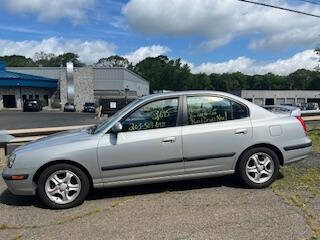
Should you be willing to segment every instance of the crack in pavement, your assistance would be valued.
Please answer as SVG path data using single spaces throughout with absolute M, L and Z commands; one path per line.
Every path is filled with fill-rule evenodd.
M 94 215 L 105 211 L 109 211 L 126 203 L 135 199 L 135 197 L 130 197 L 125 199 L 117 201 L 114 203 L 109 207 L 100 209 L 98 208 L 77 216 L 72 217 L 63 221 L 60 221 L 48 224 L 38 225 L 15 226 L 14 225 L 0 224 L 0 233 L 1 231 L 14 230 L 20 230 L 35 229 L 39 229 L 47 227 L 64 225 L 64 224 L 72 222 L 85 217 Z

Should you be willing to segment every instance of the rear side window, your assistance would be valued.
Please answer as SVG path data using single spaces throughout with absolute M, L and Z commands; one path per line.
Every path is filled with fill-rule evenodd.
M 232 101 L 231 100 L 232 104 L 232 110 L 233 120 L 245 118 L 249 116 L 248 108 L 245 106 L 236 102 Z
M 220 122 L 224 121 L 240 119 L 248 117 L 248 111 L 246 107 L 236 102 L 224 98 L 212 96 L 202 96 L 198 97 L 187 97 L 187 101 L 188 121 L 189 125 L 203 124 L 207 123 Z
M 172 99 L 168 99 L 155 101 L 145 105 L 140 108 L 127 117 L 122 123 L 124 132 L 147 130 L 153 129 L 173 127 L 177 126 L 178 106 L 178 98 L 174 98 Z

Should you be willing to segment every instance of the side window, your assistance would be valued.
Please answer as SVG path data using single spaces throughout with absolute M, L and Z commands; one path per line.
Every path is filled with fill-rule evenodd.
M 219 98 L 221 97 L 205 96 L 199 97 L 187 97 L 188 121 L 190 125 L 209 123 L 216 122 L 231 120 L 231 101 L 227 99 Z
M 248 109 L 243 105 L 228 99 L 220 98 L 222 97 L 206 96 L 199 97 L 187 97 L 188 122 L 191 125 L 209 123 L 240 119 L 248 117 L 249 115 Z
M 127 117 L 126 119 L 122 121 L 123 129 L 124 132 L 136 131 L 153 129 L 173 127 L 177 126 L 178 108 L 178 98 L 171 98 L 173 99 L 168 99 L 155 101 L 145 105 L 140 108 Z
M 233 102 L 232 100 L 232 106 L 233 120 L 245 118 L 249 116 L 249 113 L 247 107 L 244 106 L 236 102 Z

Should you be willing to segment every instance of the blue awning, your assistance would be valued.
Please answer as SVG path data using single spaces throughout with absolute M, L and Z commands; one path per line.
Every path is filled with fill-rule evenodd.
M 19 73 L 7 71 L 6 70 L 2 63 L 1 65 L 0 70 L 0 87 L 26 87 L 47 88 L 57 88 L 58 86 L 58 80 L 54 79 L 37 76 Z

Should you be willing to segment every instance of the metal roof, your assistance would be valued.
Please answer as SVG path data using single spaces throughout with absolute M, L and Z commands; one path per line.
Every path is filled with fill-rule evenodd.
M 17 87 L 15 86 L 24 87 L 28 87 L 49 88 L 57 88 L 58 86 L 58 80 L 56 79 L 47 78 L 33 75 L 18 73 L 14 72 L 6 71 L 4 64 L 0 62 L 0 87 Z

